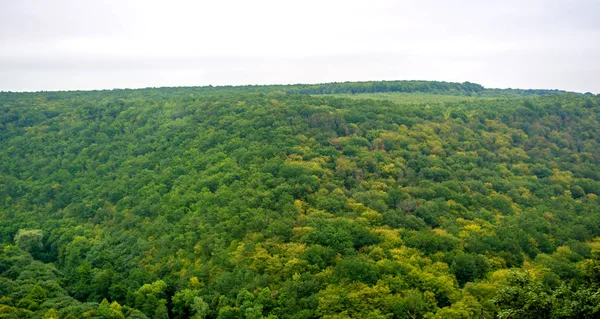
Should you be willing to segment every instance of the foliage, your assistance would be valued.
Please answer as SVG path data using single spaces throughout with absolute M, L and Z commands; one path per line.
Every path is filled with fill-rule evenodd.
M 488 90 L 477 84 L 415 81 L 390 81 L 304 85 L 171 88 L 77 92 L 0 93 L 0 318 L 548 318 L 592 318 L 600 315 L 600 97 L 544 90 Z

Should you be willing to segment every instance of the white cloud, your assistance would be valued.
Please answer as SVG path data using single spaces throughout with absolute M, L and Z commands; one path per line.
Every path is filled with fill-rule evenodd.
M 597 76 L 600 65 L 600 25 L 597 21 L 600 4 L 597 0 L 569 1 L 389 1 L 326 1 L 322 0 L 286 1 L 263 0 L 249 1 L 152 1 L 4 0 L 0 19 L 0 90 L 34 90 L 222 84 L 284 83 L 390 79 L 421 79 L 477 82 L 489 87 L 559 88 L 580 91 L 600 92 L 600 83 Z

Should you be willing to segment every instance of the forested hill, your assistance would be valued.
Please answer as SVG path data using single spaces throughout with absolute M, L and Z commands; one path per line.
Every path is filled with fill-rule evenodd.
M 29 93 L 0 93 L 0 318 L 508 318 L 596 318 L 600 313 L 600 96 L 559 91 L 491 90 L 476 84 L 414 81 L 392 81 L 279 86 L 213 87 Z
M 565 94 L 570 92 L 559 90 L 529 89 L 487 89 L 479 84 L 467 82 L 462 83 L 431 81 L 370 81 L 368 82 L 353 82 L 309 84 L 271 85 L 212 86 L 148 88 L 142 89 L 123 89 L 88 91 L 58 91 L 27 93 L 1 92 L 3 101 L 12 101 L 33 95 L 39 98 L 45 98 L 49 100 L 68 99 L 79 97 L 86 99 L 103 99 L 108 96 L 126 98 L 171 98 L 175 95 L 194 94 L 269 93 L 296 94 L 311 94 L 315 95 L 328 94 L 386 93 L 391 92 L 443 94 L 444 95 L 467 95 L 500 97 L 505 96 L 515 97 L 526 96 L 539 96 Z

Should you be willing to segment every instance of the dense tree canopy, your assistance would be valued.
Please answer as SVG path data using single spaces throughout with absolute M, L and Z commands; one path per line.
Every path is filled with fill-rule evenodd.
M 75 92 L 0 93 L 0 318 L 559 318 L 592 318 L 600 314 L 600 96 L 541 90 L 487 90 L 477 84 L 415 81 L 388 81 L 308 85 L 177 88 Z

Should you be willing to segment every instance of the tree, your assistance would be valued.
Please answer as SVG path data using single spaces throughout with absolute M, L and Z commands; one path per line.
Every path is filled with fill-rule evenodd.
M 183 318 L 204 319 L 208 315 L 209 305 L 199 295 L 201 291 L 189 289 L 185 289 L 178 292 L 174 295 L 172 299 L 173 305 L 173 314 L 178 318 Z
M 43 237 L 43 234 L 41 230 L 33 229 L 20 229 L 17 233 L 14 238 L 15 244 L 21 249 L 25 251 L 29 252 L 33 254 L 39 252 L 43 247 L 42 241 Z
M 27 294 L 27 298 L 32 300 L 39 304 L 43 303 L 47 298 L 47 294 L 45 290 L 39 285 L 35 285 L 30 291 L 28 295 Z
M 465 283 L 474 281 L 477 278 L 481 278 L 486 271 L 487 270 L 487 266 L 484 259 L 480 255 L 466 254 L 459 254 L 454 257 L 451 265 L 450 266 L 450 271 L 455 274 L 456 278 L 458 282 L 461 287 L 465 285 Z
M 165 289 L 167 288 L 167 284 L 162 279 L 149 284 L 145 284 L 134 293 L 136 308 L 140 309 L 143 313 L 152 318 L 166 315 L 166 300 Z
M 108 303 L 107 299 L 103 299 L 98 308 L 96 312 L 97 316 L 103 319 L 125 319 L 125 317 L 121 310 L 122 307 L 118 304 L 119 303 L 114 302 L 111 304 Z
M 435 310 L 436 304 L 434 294 L 428 291 L 424 293 L 417 290 L 408 290 L 403 293 L 403 297 L 394 304 L 394 314 L 399 318 L 404 318 L 411 319 L 422 318 L 426 314 Z
M 519 271 L 511 271 L 507 278 L 507 283 L 499 289 L 495 298 L 495 302 L 501 309 L 498 315 L 500 319 L 537 318 L 550 318 L 552 307 L 552 297 L 544 290 L 542 285 L 534 279 L 531 273 Z
M 45 313 L 42 319 L 59 319 L 60 317 L 59 313 L 53 308 L 52 308 L 45 312 Z

